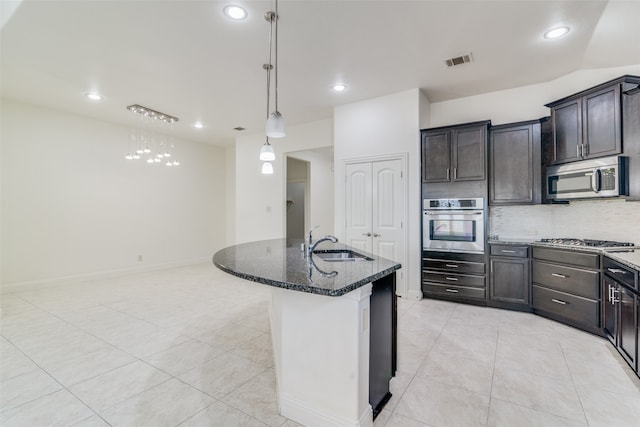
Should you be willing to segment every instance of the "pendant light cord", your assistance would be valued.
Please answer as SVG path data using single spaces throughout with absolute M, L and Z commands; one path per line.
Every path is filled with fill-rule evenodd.
M 272 59 L 272 55 L 273 25 L 273 16 L 270 20 L 269 43 L 269 58 L 267 66 L 266 64 L 267 78 L 267 101 L 266 118 L 269 119 L 270 101 L 270 89 L 271 79 Z
M 275 29 L 275 111 L 278 111 L 278 22 L 279 18 L 278 11 L 278 0 L 275 0 L 275 22 L 276 20 Z

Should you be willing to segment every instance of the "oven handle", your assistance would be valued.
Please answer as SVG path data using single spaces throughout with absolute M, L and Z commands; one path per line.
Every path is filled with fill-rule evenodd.
M 424 211 L 425 216 L 426 215 L 483 215 L 485 211 L 449 211 L 444 210 L 440 211 Z

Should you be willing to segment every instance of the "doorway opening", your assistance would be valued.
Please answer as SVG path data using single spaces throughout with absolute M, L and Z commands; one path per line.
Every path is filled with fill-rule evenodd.
M 303 239 L 305 234 L 306 226 L 307 208 L 309 196 L 309 162 L 291 157 L 287 157 L 287 177 L 286 200 L 286 237 L 290 239 L 294 238 L 299 239 Z

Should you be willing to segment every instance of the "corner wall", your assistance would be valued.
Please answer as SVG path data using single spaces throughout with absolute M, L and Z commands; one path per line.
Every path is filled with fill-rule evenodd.
M 236 199 L 235 212 L 235 244 L 266 239 L 281 238 L 285 237 L 286 181 L 285 171 L 286 153 L 331 146 L 333 142 L 333 122 L 329 119 L 295 126 L 287 126 L 287 137 L 269 140 L 275 151 L 276 159 L 273 163 L 274 175 L 261 175 L 262 163 L 259 159 L 260 148 L 266 141 L 263 133 L 243 136 L 236 138 L 235 155 L 236 183 L 235 188 Z M 325 230 L 326 224 L 323 229 L 326 234 L 333 230 Z M 323 184 L 331 187 L 333 182 Z
M 2 213 L 2 285 L 59 281 L 146 270 L 209 260 L 213 253 L 225 244 L 225 154 L 223 149 L 187 141 L 176 140 L 175 156 L 182 162 L 179 167 L 156 166 L 125 160 L 129 136 L 129 128 L 76 115 L 2 99 L 1 135 Z
M 334 125 L 335 129 L 334 156 L 337 174 L 336 179 L 335 217 L 336 235 L 340 238 L 344 238 L 344 215 L 345 205 L 344 200 L 345 182 L 339 169 L 345 160 L 355 158 L 408 153 L 408 161 L 407 180 L 408 184 L 407 205 L 407 265 L 402 265 L 406 276 L 407 290 L 397 289 L 401 296 L 417 299 L 421 298 L 420 281 L 421 240 L 420 209 L 420 142 L 419 131 L 426 121 L 425 114 L 420 111 L 428 107 L 428 102 L 418 88 L 403 92 L 334 108 Z

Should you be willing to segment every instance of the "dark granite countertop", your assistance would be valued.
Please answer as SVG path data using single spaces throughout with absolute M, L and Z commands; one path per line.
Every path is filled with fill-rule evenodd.
M 306 258 L 301 250 L 302 239 L 274 239 L 234 245 L 220 250 L 213 255 L 213 264 L 226 272 L 245 279 L 271 286 L 304 292 L 330 296 L 340 296 L 390 274 L 402 267 L 399 263 L 363 252 L 339 243 L 322 242 L 315 250 L 340 249 L 350 249 L 374 259 L 370 261 L 332 262 L 325 261 L 316 256 L 312 257 L 312 263 Z
M 636 270 L 640 271 L 640 248 L 629 251 L 625 251 L 605 252 L 605 256 L 627 266 Z
M 640 270 L 640 247 L 624 247 L 612 249 L 611 248 L 605 249 L 595 247 L 568 245 L 536 241 L 526 241 L 526 239 L 516 239 L 510 240 L 511 239 L 500 240 L 489 240 L 488 244 L 517 245 L 526 245 L 566 250 L 580 252 L 600 253 L 633 269 Z

